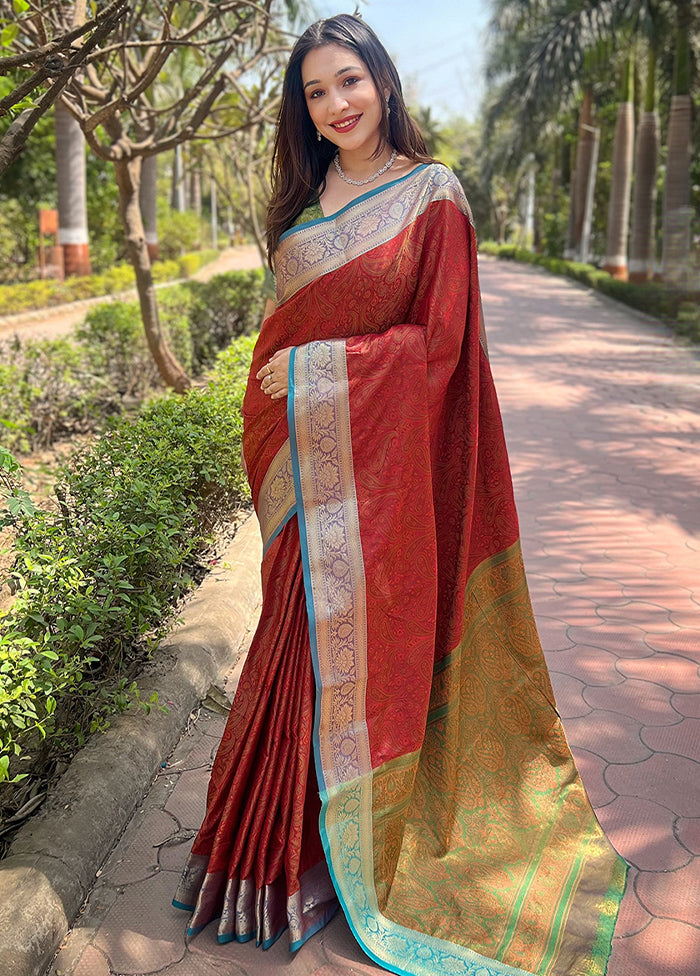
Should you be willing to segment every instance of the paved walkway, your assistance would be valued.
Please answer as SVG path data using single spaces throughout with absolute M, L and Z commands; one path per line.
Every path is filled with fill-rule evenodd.
M 663 329 L 572 284 L 530 268 L 484 260 L 482 277 L 492 362 L 502 404 L 515 481 L 526 560 L 536 614 L 566 729 L 597 814 L 613 842 L 633 866 L 618 927 L 608 976 L 698 976 L 700 961 L 700 494 L 700 386 L 696 355 L 672 341 Z M 357 948 L 340 917 L 291 958 L 283 938 L 265 954 L 250 944 L 217 946 L 212 926 L 186 946 L 184 941 L 185 915 L 169 907 L 177 877 L 203 812 L 209 770 L 224 718 L 204 709 L 181 741 L 98 878 L 87 904 L 51 973 L 66 976 L 157 973 L 168 976 L 250 976 L 279 973 L 289 976 L 347 976 L 380 972 Z M 229 690 L 235 686 L 236 673 L 227 676 Z
M 99 296 L 47 309 L 34 309 L 7 316 L 0 316 L 0 340 L 12 338 L 16 334 L 25 339 L 40 340 L 59 337 L 71 333 L 76 325 L 83 321 L 88 310 L 91 306 L 114 300 L 132 300 L 136 298 L 136 290 L 131 290 L 111 296 Z M 234 270 L 254 269 L 261 266 L 260 253 L 255 245 L 247 244 L 226 249 L 212 262 L 199 269 L 192 277 L 196 280 L 207 281 L 216 274 Z M 165 287 L 173 282 L 166 282 L 156 288 Z

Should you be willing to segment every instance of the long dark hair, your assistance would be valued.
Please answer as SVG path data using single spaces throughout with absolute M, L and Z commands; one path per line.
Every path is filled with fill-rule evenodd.
M 375 155 L 380 155 L 383 144 L 387 143 L 409 159 L 423 163 L 433 162 L 419 129 L 409 115 L 404 102 L 400 79 L 392 60 L 372 29 L 357 16 L 342 14 L 312 24 L 298 39 L 291 53 L 285 76 L 272 160 L 272 193 L 267 216 L 267 240 L 268 260 L 272 269 L 272 258 L 281 237 L 317 192 L 324 192 L 326 171 L 338 148 L 324 137 L 318 142 L 315 127 L 309 114 L 303 90 L 301 69 L 303 61 L 309 51 L 327 44 L 338 44 L 353 51 L 366 64 L 378 92 L 390 91 L 388 100 L 380 99 L 381 106 L 380 137 Z

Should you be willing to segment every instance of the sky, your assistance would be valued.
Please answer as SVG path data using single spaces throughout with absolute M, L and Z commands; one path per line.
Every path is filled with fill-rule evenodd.
M 396 63 L 404 89 L 411 103 L 430 107 L 437 118 L 443 120 L 454 115 L 474 120 L 484 92 L 482 76 L 482 57 L 485 44 L 485 30 L 490 13 L 488 0 L 368 0 L 360 5 L 363 19 L 374 29 Z M 355 10 L 355 0 L 342 1 L 316 0 L 314 5 L 321 17 Z

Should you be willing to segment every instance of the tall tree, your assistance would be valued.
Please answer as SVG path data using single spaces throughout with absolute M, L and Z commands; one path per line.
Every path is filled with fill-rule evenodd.
M 692 103 L 690 93 L 690 35 L 692 19 L 691 0 L 677 0 L 675 51 L 674 85 L 670 111 L 667 144 L 666 175 L 664 189 L 663 230 L 663 276 L 668 281 L 685 284 L 689 271 L 691 224 L 690 195 L 691 133 Z
M 655 241 L 657 182 L 660 148 L 660 129 L 659 116 L 656 105 L 656 49 L 653 41 L 649 44 L 644 101 L 644 109 L 641 115 L 637 133 L 629 269 L 629 280 L 635 282 L 646 282 L 652 278 L 655 261 Z
M 189 378 L 169 348 L 161 326 L 139 199 L 143 158 L 173 150 L 193 138 L 219 138 L 234 131 L 246 129 L 259 121 L 266 93 L 259 90 L 266 63 L 289 49 L 271 17 L 272 0 L 198 0 L 185 4 L 172 0 L 155 5 L 142 0 L 133 6 L 118 38 L 90 56 L 85 70 L 72 79 L 65 96 L 68 107 L 81 126 L 92 152 L 113 163 L 119 194 L 119 209 L 126 235 L 128 254 L 135 271 L 142 318 L 148 344 L 163 380 L 179 392 L 188 388 Z M 166 103 L 155 100 L 153 93 L 155 83 L 171 57 L 185 47 L 195 52 L 196 73 L 191 85 Z M 255 70 L 256 101 L 240 100 L 239 111 L 233 118 L 228 104 L 225 115 L 220 103 L 225 92 L 244 92 L 244 77 Z
M 86 180 L 86 153 L 85 140 L 79 124 L 59 99 L 55 105 L 56 165 L 57 198 L 58 202 L 58 243 L 62 250 L 65 275 L 87 275 L 91 274 L 87 213 Z
M 62 249 L 64 274 L 69 275 L 87 275 L 91 273 L 87 213 L 86 178 L 86 156 L 84 136 L 77 122 L 64 106 L 60 97 L 55 104 L 56 165 L 57 200 L 58 204 L 58 244 Z M 86 0 L 76 0 L 73 7 L 71 28 L 79 27 L 86 22 Z
M 157 156 L 145 156 L 142 163 L 141 180 L 139 191 L 139 202 L 144 228 L 144 233 L 149 257 L 151 261 L 156 260 L 159 253 L 157 215 Z
M 676 83 L 669 130 L 669 181 L 665 199 L 665 265 L 679 269 L 687 259 L 689 236 L 688 188 L 689 184 L 690 80 L 693 64 L 688 41 L 700 10 L 692 0 L 493 0 L 494 16 L 492 23 L 495 39 L 491 54 L 491 69 L 501 81 L 500 90 L 491 107 L 491 116 L 511 118 L 511 147 L 528 148 L 539 136 L 552 113 L 569 107 L 583 83 L 582 68 L 585 57 L 597 49 L 630 52 L 635 38 L 652 39 L 655 45 L 675 43 L 666 28 L 672 13 L 676 15 Z M 618 227 L 611 231 L 608 258 L 618 258 L 622 249 L 620 228 L 624 211 L 629 168 L 629 109 L 624 109 L 623 144 L 617 154 L 619 177 L 615 185 L 612 216 Z M 653 133 L 653 119 L 647 120 L 644 145 L 650 155 L 643 161 L 648 170 L 654 169 L 657 151 Z M 572 227 L 580 221 L 580 207 L 573 201 Z M 645 197 L 635 196 L 639 206 L 649 207 L 648 189 Z M 641 235 L 641 215 L 636 225 Z M 644 181 L 651 182 L 651 173 Z
M 624 280 L 628 278 L 627 261 L 630 204 L 630 194 L 632 182 L 634 147 L 634 86 L 633 59 L 631 55 L 625 59 L 623 70 L 622 98 L 618 107 L 612 165 L 612 181 L 609 202 L 606 255 L 603 267 L 614 277 Z

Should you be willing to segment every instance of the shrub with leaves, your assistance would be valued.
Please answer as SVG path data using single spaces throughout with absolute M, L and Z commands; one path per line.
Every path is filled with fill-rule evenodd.
M 7 576 L 17 596 L 0 623 L 0 780 L 36 773 L 36 765 L 79 745 L 88 733 L 104 727 L 112 710 L 127 707 L 135 668 L 162 631 L 170 607 L 193 584 L 199 554 L 209 545 L 213 533 L 247 500 L 247 484 L 239 463 L 242 427 L 240 411 L 254 340 L 246 338 L 223 357 L 208 388 L 195 390 L 182 397 L 171 394 L 148 405 L 134 422 L 120 420 L 109 433 L 73 459 L 56 487 L 56 511 L 15 512 L 15 562 Z
M 234 338 L 257 329 L 262 318 L 265 301 L 262 290 L 263 276 L 262 269 L 217 275 L 208 282 L 186 282 L 184 286 L 192 296 L 192 302 L 188 310 L 190 331 L 193 345 L 193 359 L 196 367 L 202 368 L 212 365 L 219 350 L 223 349 Z
M 160 385 L 158 374 L 147 346 L 137 302 L 112 301 L 92 307 L 75 333 L 77 344 L 66 338 L 26 342 L 16 339 L 0 348 L 0 444 L 22 453 L 51 444 L 55 439 L 102 428 L 106 419 L 122 411 L 125 398 L 141 400 Z M 207 283 L 188 282 L 160 289 L 159 300 L 163 330 L 178 360 L 197 377 L 213 363 L 217 353 L 235 337 L 250 332 L 260 324 L 264 300 L 261 294 L 262 273 L 258 271 L 236 271 L 217 276 Z
M 0 530 L 9 525 L 14 525 L 19 518 L 34 516 L 36 509 L 30 496 L 22 487 L 20 478 L 21 466 L 11 452 L 0 446 L 0 501 L 2 505 L 0 512 Z
M 31 340 L 23 343 L 17 338 L 3 348 L 0 364 L 0 442 L 10 450 L 26 451 L 47 446 L 59 438 L 94 429 L 98 420 L 115 412 L 119 407 L 115 392 L 106 381 L 91 369 L 80 349 L 67 338 L 48 340 Z

